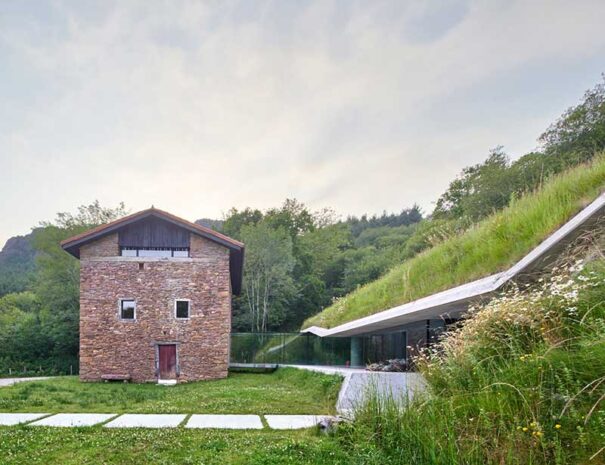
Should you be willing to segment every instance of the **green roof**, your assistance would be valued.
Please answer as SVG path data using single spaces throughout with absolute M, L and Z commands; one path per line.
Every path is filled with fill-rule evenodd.
M 379 279 L 359 288 L 304 322 L 303 328 L 314 326 L 329 328 L 391 308 L 498 272 L 508 268 L 530 251 L 579 211 L 598 196 L 605 183 L 605 155 L 601 154 L 589 164 L 577 167 L 548 180 L 541 189 L 512 201 L 508 207 L 480 222 L 460 236 L 453 237 L 396 266 Z

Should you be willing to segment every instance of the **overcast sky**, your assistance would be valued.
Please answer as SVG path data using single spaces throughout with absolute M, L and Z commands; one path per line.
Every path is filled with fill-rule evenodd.
M 203 217 L 221 217 L 231 206 L 265 208 L 280 204 L 287 197 L 295 197 L 315 210 L 329 205 L 343 215 L 400 210 L 417 202 L 427 211 L 462 167 L 484 160 L 490 148 L 502 144 L 513 159 L 535 148 L 541 132 L 598 81 L 605 68 L 605 1 L 370 1 L 158 1 L 39 1 L 2 1 L 0 9 L 0 245 L 12 235 L 27 233 L 34 224 L 97 199 L 109 207 L 123 200 L 133 212 L 154 205 L 191 220 Z

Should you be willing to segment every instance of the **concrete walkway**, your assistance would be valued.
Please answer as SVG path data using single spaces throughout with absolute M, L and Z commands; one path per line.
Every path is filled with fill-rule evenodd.
M 380 372 L 366 372 L 362 373 L 352 373 L 346 376 L 340 391 L 337 406 L 337 411 L 341 414 L 347 416 L 351 416 L 356 409 L 360 407 L 369 395 L 376 395 L 381 398 L 388 398 L 393 400 L 402 406 L 411 399 L 416 394 L 423 391 L 426 387 L 424 379 L 420 374 L 410 372 L 402 373 Z
M 16 378 L 18 377 L 14 378 L 0 378 L 0 387 L 6 387 L 11 386 L 17 383 L 32 381 L 37 381 L 49 379 L 52 377 L 24 377 Z
M 410 399 L 417 393 L 422 392 L 426 387 L 424 379 L 419 373 L 409 372 L 400 373 L 388 372 L 373 372 L 360 368 L 302 365 L 282 365 L 326 374 L 339 375 L 344 377 L 336 407 L 339 414 L 348 417 L 352 417 L 356 408 L 360 407 L 370 392 L 384 398 L 389 397 L 402 405 Z
M 191 415 L 183 414 L 134 414 L 86 413 L 33 414 L 25 413 L 0 413 L 0 426 L 11 426 L 18 425 L 56 427 L 88 427 L 101 425 L 106 428 L 158 428 L 162 429 L 183 427 L 197 429 L 263 429 L 264 426 L 260 415 L 213 414 L 209 415 L 195 414 Z M 324 415 L 264 415 L 268 428 L 282 430 L 312 428 L 331 416 Z

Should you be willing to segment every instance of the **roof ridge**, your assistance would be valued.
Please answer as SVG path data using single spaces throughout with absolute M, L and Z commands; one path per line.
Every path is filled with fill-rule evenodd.
M 97 226 L 88 230 L 65 239 L 60 242 L 61 247 L 65 248 L 73 243 L 82 241 L 90 237 L 93 237 L 109 229 L 111 229 L 125 222 L 150 215 L 155 215 L 166 218 L 170 220 L 221 240 L 230 244 L 238 248 L 245 248 L 243 243 L 223 234 L 201 225 L 189 221 L 165 211 L 152 206 L 152 207 L 123 217 L 102 225 Z

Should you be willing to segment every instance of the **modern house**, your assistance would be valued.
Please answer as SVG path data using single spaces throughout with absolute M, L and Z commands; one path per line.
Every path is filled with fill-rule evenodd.
M 412 350 L 429 345 L 447 325 L 460 319 L 471 305 L 486 301 L 498 293 L 510 282 L 525 282 L 551 267 L 561 255 L 568 245 L 605 222 L 605 195 L 603 193 L 509 269 L 444 291 L 330 328 L 311 326 L 302 332 L 323 339 L 349 339 L 349 361 L 352 366 L 361 366 L 368 362 L 384 360 L 391 358 L 407 358 Z
M 239 294 L 241 290 L 244 244 L 207 228 L 187 221 L 153 207 L 72 237 L 60 243 L 63 249 L 80 260 L 80 380 L 87 381 L 121 379 L 142 382 L 158 381 L 172 384 L 177 382 L 221 378 L 226 377 L 229 361 L 232 293 Z

